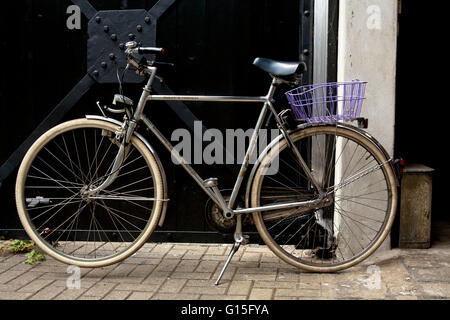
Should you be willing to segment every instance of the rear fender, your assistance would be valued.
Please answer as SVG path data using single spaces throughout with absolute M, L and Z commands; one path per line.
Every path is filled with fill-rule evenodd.
M 283 135 L 280 134 L 262 151 L 251 171 L 247 184 L 245 198 L 245 204 L 247 208 L 249 208 L 250 202 L 250 194 L 253 184 L 254 179 L 256 172 L 260 165 L 263 159 L 272 148 L 279 142 L 283 139 Z M 351 125 L 343 123 L 336 123 L 337 127 L 345 128 L 351 130 L 360 134 L 373 142 L 381 152 L 385 155 L 386 159 L 390 159 L 389 164 L 395 173 L 394 163 L 393 159 L 381 144 L 371 135 L 365 131 L 361 129 Z M 325 126 L 330 126 L 330 123 L 305 123 L 300 125 L 298 125 L 295 129 L 287 131 L 289 135 L 290 134 L 310 127 Z M 398 174 L 397 176 L 397 186 L 399 185 Z

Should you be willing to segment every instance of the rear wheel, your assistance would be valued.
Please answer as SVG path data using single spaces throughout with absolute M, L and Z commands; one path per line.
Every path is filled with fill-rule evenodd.
M 43 134 L 32 146 L 25 156 L 19 169 L 16 185 L 16 201 L 19 217 L 28 235 L 43 251 L 61 262 L 86 267 L 100 267 L 118 262 L 128 257 L 143 245 L 156 227 L 161 213 L 163 197 L 163 185 L 161 173 L 154 156 L 142 141 L 135 136 L 131 139 L 130 148 L 114 182 L 99 193 L 87 196 L 85 191 L 100 185 L 109 175 L 120 144 L 116 139 L 116 132 L 120 126 L 103 121 L 83 119 L 79 119 L 60 124 Z
M 276 255 L 289 264 L 311 271 L 326 272 L 338 271 L 352 266 L 362 261 L 372 254 L 382 243 L 388 234 L 394 219 L 397 203 L 396 177 L 388 160 L 378 146 L 369 138 L 355 130 L 339 125 L 317 125 L 293 132 L 290 135 L 312 173 L 327 195 L 328 202 L 314 208 L 297 208 L 253 213 L 253 220 L 263 240 Z M 255 207 L 278 203 L 306 201 L 319 199 L 318 193 L 309 181 L 284 137 L 265 155 L 255 174 L 251 191 L 251 205 Z

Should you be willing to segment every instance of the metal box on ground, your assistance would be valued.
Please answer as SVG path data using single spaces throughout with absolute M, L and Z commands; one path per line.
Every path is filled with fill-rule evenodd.
M 399 248 L 405 248 L 424 249 L 430 247 L 431 215 L 432 191 L 432 177 L 433 169 L 421 164 L 410 164 L 405 166 L 401 187 L 400 212 L 400 221 Z

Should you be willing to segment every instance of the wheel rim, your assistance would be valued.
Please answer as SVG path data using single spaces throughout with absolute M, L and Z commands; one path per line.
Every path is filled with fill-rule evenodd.
M 18 200 L 21 204 L 21 219 L 29 234 L 47 253 L 64 262 L 86 266 L 105 265 L 116 262 L 128 256 L 140 247 L 155 227 L 155 217 L 160 212 L 160 174 L 154 170 L 154 159 L 150 158 L 145 144 L 133 137 L 130 149 L 121 167 L 117 178 L 110 186 L 98 193 L 87 197 L 85 191 L 101 184 L 107 177 L 118 149 L 115 133 L 116 127 L 85 120 L 80 122 L 74 122 L 75 126 L 63 125 L 62 130 L 54 129 L 51 134 L 35 142 L 38 146 L 32 156 L 24 162 L 23 175 Z
M 349 267 L 365 259 L 380 245 L 387 234 L 393 219 L 396 205 L 390 167 L 382 153 L 365 139 L 349 130 L 339 129 L 335 126 L 309 129 L 292 134 L 309 168 L 313 167 L 313 175 L 328 193 L 331 205 L 324 205 L 307 211 L 296 208 L 288 210 L 254 214 L 255 223 L 264 240 L 281 259 L 296 266 L 315 271 L 335 271 Z M 283 141 L 279 146 L 279 156 L 275 157 L 276 151 L 271 151 L 263 161 L 255 179 L 252 195 L 252 202 L 255 206 L 278 202 L 313 200 L 319 197 L 306 179 L 292 153 Z M 266 169 L 278 161 L 278 169 L 274 175 L 261 175 Z

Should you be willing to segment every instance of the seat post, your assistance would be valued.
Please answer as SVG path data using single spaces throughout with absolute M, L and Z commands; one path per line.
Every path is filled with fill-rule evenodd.
M 272 78 L 273 78 L 266 97 L 269 101 L 273 102 L 273 97 L 277 86 L 281 83 L 279 79 L 276 77 L 272 75 L 271 74 Z

